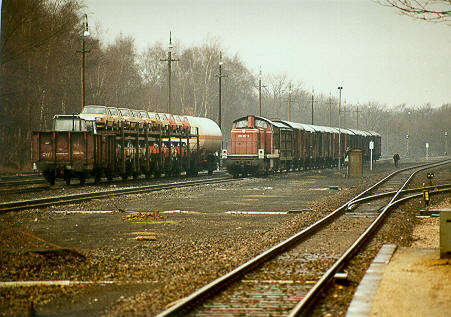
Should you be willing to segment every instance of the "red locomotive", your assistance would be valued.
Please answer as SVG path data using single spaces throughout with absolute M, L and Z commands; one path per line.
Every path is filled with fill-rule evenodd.
M 261 174 L 265 175 L 272 171 L 296 169 L 307 169 L 337 166 L 339 158 L 344 161 L 346 150 L 360 148 L 363 152 L 363 159 L 368 161 L 370 157 L 369 148 L 369 142 L 374 141 L 373 159 L 378 159 L 381 154 L 381 138 L 378 133 L 358 130 L 329 127 L 297 123 L 281 120 L 270 120 L 266 118 L 250 115 L 234 120 L 231 135 L 231 151 L 223 150 L 222 157 L 225 161 L 226 168 L 233 176 L 252 174 Z M 341 142 L 337 140 L 341 134 Z

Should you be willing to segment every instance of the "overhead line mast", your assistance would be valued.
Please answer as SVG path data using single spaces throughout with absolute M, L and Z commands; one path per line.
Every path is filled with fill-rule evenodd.
M 263 88 L 267 86 L 263 85 L 262 86 L 262 81 L 261 79 L 262 73 L 261 68 L 260 66 L 259 77 L 259 82 L 258 86 L 259 92 L 259 116 L 262 116 L 262 102 L 261 93 L 261 89 L 263 86 Z
M 220 52 L 219 65 L 219 73 L 220 74 L 216 75 L 219 79 L 219 91 L 218 96 L 219 94 L 218 120 L 218 124 L 222 132 L 222 129 L 222 85 L 222 78 L 228 76 L 222 74 L 222 67 L 223 63 L 222 58 L 222 52 Z
M 168 88 L 167 105 L 168 113 L 171 113 L 171 75 L 172 71 L 171 70 L 171 66 L 172 62 L 177 61 L 179 61 L 179 59 L 172 59 L 172 51 L 173 47 L 172 43 L 171 32 L 170 33 L 169 43 L 168 50 L 168 55 L 167 59 L 160 59 L 160 61 L 169 63 L 168 64 Z

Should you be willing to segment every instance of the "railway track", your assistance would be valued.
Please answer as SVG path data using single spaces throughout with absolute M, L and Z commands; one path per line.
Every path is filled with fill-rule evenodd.
M 107 185 L 108 186 L 113 184 L 117 186 L 127 186 L 127 184 L 133 184 L 137 182 L 153 182 L 157 179 L 149 178 L 151 179 L 142 178 L 132 179 L 125 181 L 119 178 L 111 181 L 103 181 L 97 184 L 95 183 L 93 178 L 91 183 L 79 184 L 75 183 L 67 186 L 63 180 L 61 180 L 51 187 L 43 176 L 35 174 L 33 177 L 25 176 L 12 176 L 11 180 L 0 181 L 0 194 L 7 195 L 30 193 L 36 193 L 44 191 L 55 191 L 64 188 L 71 188 L 90 187 Z M 216 175 L 225 175 L 227 174 L 223 171 L 213 173 Z M 198 176 L 207 176 L 207 172 L 201 172 Z M 188 176 L 182 175 L 176 178 L 184 179 Z M 166 178 L 164 177 L 158 179 L 163 180 Z
M 19 175 L 6 175 L 0 176 L 0 188 L 2 188 L 14 186 L 21 186 L 33 184 L 40 184 L 47 183 L 41 174 L 33 173 L 34 174 L 28 173 L 27 174 Z
M 177 188 L 195 186 L 199 185 L 221 183 L 235 181 L 237 180 L 227 176 L 220 176 L 216 177 L 196 180 L 187 180 L 179 181 L 148 185 L 131 186 L 114 189 L 103 190 L 87 193 L 75 194 L 42 198 L 0 203 L 0 213 L 2 213 L 24 209 L 43 207 L 59 204 L 75 203 L 89 200 L 129 194 L 134 194 Z
M 378 228 L 389 213 L 390 209 L 401 201 L 422 195 L 421 189 L 407 191 L 405 188 L 413 176 L 420 171 L 450 163 L 451 160 L 407 168 L 394 172 L 318 221 L 279 244 L 264 252 L 232 271 L 177 302 L 170 308 L 160 313 L 158 317 L 187 315 L 196 316 L 210 316 L 214 315 L 229 316 L 292 316 L 307 315 L 321 293 L 334 279 L 337 273 L 341 272 L 347 263 L 359 250 Z M 451 190 L 451 186 L 447 185 L 429 193 L 433 194 Z

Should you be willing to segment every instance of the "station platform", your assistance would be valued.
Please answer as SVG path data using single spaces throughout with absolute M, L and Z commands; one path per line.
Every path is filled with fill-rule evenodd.
M 346 317 L 364 316 L 451 316 L 451 259 L 440 259 L 440 253 L 439 248 L 398 248 L 394 245 L 384 245 L 374 259 L 357 289 L 347 313 Z

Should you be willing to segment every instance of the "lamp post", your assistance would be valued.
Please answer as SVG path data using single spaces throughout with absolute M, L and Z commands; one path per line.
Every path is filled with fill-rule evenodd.
M 339 86 L 341 87 L 338 87 L 339 93 L 339 106 L 338 110 L 339 114 L 339 124 L 338 128 L 339 132 L 338 147 L 338 168 L 340 171 L 341 167 L 341 94 L 343 87 Z
M 88 27 L 88 21 L 87 14 L 85 14 L 84 17 L 85 19 L 83 28 L 82 41 L 82 47 L 81 51 L 77 51 L 81 53 L 81 104 L 81 108 L 82 112 L 85 106 L 85 54 L 90 52 L 89 51 L 85 49 L 85 38 L 89 36 L 90 36 L 89 30 Z

